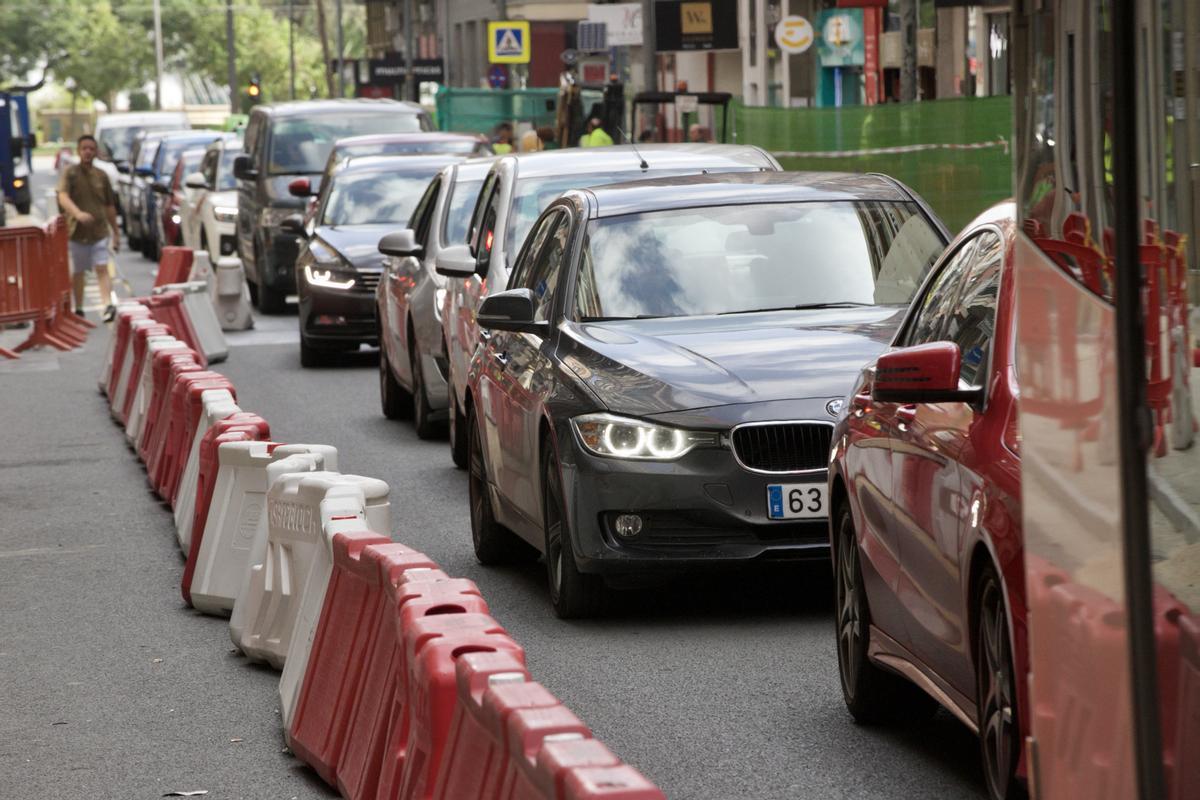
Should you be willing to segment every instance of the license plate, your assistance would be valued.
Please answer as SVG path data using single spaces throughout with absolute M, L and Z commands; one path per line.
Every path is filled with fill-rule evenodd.
M 822 519 L 827 517 L 827 505 L 826 501 L 827 487 L 825 483 L 809 483 L 805 484 L 771 484 L 767 486 L 768 500 L 768 516 L 772 519 Z

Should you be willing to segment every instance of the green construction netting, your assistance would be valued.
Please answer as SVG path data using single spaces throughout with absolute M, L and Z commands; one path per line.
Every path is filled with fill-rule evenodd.
M 438 126 L 441 130 L 486 133 L 491 133 L 498 122 L 529 123 L 534 127 L 554 125 L 557 88 L 543 88 L 502 90 L 442 87 L 436 97 Z M 593 104 L 602 100 L 601 91 L 584 90 L 581 95 L 585 113 Z

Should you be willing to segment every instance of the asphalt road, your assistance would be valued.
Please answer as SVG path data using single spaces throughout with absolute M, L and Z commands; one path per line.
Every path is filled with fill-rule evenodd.
M 421 442 L 407 423 L 390 422 L 380 414 L 374 353 L 361 352 L 337 366 L 307 371 L 299 367 L 294 316 L 260 318 L 255 331 L 231 336 L 231 358 L 217 367 L 235 381 L 241 407 L 265 416 L 276 439 L 337 445 L 343 471 L 385 479 L 392 489 L 393 538 L 425 551 L 449 573 L 477 581 L 495 616 L 526 649 L 530 670 L 620 756 L 640 769 L 672 798 L 967 798 L 984 796 L 974 737 L 945 712 L 917 724 L 887 728 L 858 728 L 844 709 L 837 678 L 828 565 L 697 576 L 619 595 L 605 619 L 562 623 L 550 613 L 542 565 L 503 569 L 480 567 L 471 555 L 465 474 L 453 469 L 445 442 Z M 169 512 L 149 493 L 144 474 L 111 421 L 94 384 L 108 333 L 100 329 L 81 353 L 36 355 L 26 367 L 0 369 L 0 725 L 0 798 L 157 797 L 170 790 L 208 789 L 207 799 L 331 797 L 309 770 L 285 753 L 276 710 L 276 674 L 231 654 L 225 622 L 200 616 L 183 607 L 177 586 L 182 569 Z M 119 262 L 137 291 L 149 286 L 152 264 L 125 252 Z

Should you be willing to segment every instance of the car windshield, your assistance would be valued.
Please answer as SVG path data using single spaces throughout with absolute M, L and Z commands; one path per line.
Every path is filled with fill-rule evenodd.
M 161 155 L 157 162 L 160 166 L 160 171 L 166 173 L 174 167 L 184 152 L 190 150 L 205 146 L 209 142 L 202 140 L 198 141 L 194 140 L 172 140 L 165 141 L 160 145 Z
M 322 225 L 361 225 L 390 223 L 407 224 L 413 210 L 427 188 L 430 181 L 437 172 L 437 168 L 430 168 L 429 173 L 375 171 L 348 174 L 334 177 L 322 219 Z
M 198 170 L 203 159 L 204 150 L 185 152 L 178 162 L 182 167 L 176 167 L 176 171 L 171 173 L 173 175 L 178 174 L 181 186 L 188 175 Z
M 238 149 L 227 149 L 222 151 L 217 171 L 216 187 L 216 191 L 227 191 L 237 189 L 237 181 L 233 173 L 233 165 L 234 161 L 242 152 Z
M 561 194 L 569 190 L 636 180 L 699 173 L 702 167 L 690 169 L 634 171 L 626 170 L 601 173 L 587 173 L 518 178 L 515 189 L 513 202 L 507 226 L 506 249 L 511 263 L 533 224 L 549 204 Z M 758 171 L 757 168 L 740 168 L 732 170 L 713 170 L 714 172 L 745 171 Z
M 109 155 L 113 161 L 127 161 L 130 156 L 135 139 L 140 132 L 147 131 L 164 131 L 177 130 L 181 127 L 175 123 L 170 125 L 145 125 L 103 128 L 98 135 L 98 140 L 103 152 Z
M 449 245 L 466 243 L 468 237 L 472 212 L 484 179 L 481 177 L 476 180 L 464 180 L 460 178 L 455 183 L 449 201 L 442 234 L 444 241 Z
M 460 140 L 408 141 L 399 141 L 355 144 L 338 147 L 337 152 L 339 158 L 387 155 L 420 154 L 449 154 L 468 155 L 474 153 L 479 145 L 475 140 L 464 139 Z
M 135 166 L 138 168 L 149 168 L 153 165 L 161 140 L 162 139 L 144 139 L 138 152 L 137 161 Z
M 271 136 L 269 170 L 270 174 L 287 174 L 318 173 L 323 171 L 332 148 L 337 139 L 353 135 L 416 132 L 421 131 L 421 116 L 406 111 L 402 113 L 325 114 L 315 117 L 284 118 L 277 121 Z
M 660 211 L 595 220 L 588 224 L 576 293 L 578 316 L 584 320 L 742 313 L 803 307 L 907 304 L 944 247 L 944 242 L 915 204 L 895 202 L 842 201 L 744 205 Z

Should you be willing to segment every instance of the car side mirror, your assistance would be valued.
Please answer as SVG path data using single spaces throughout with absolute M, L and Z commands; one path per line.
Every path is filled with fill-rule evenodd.
M 916 403 L 965 402 L 972 403 L 982 400 L 982 388 L 959 389 L 962 354 L 956 343 L 942 341 L 898 349 L 884 354 L 877 359 L 871 397 L 878 402 L 911 404 Z
M 201 190 L 209 188 L 207 181 L 202 172 L 195 172 L 186 176 L 185 181 L 185 186 L 190 189 L 196 189 Z
M 537 303 L 531 290 L 527 288 L 516 288 L 487 296 L 479 307 L 476 318 L 478 325 L 483 328 L 524 333 L 533 333 L 545 339 L 549 332 L 549 323 L 544 321 L 535 321 Z
M 258 175 L 258 171 L 254 167 L 250 156 L 246 154 L 236 156 L 233 165 L 233 172 L 236 179 L 247 181 L 253 181 L 257 179 Z
M 423 247 L 416 241 L 414 232 L 410 229 L 404 229 L 386 235 L 379 240 L 378 251 L 385 255 L 399 257 L 421 257 L 423 253 Z
M 170 194 L 170 189 L 166 184 L 160 181 L 156 181 L 151 184 L 152 191 L 159 194 Z
M 280 229 L 287 233 L 307 238 L 308 234 L 307 230 L 305 229 L 303 217 L 298 214 L 292 214 L 282 219 L 280 223 Z
M 438 253 L 435 265 L 435 271 L 442 276 L 449 278 L 467 279 L 474 275 L 476 270 L 476 262 L 470 253 L 468 244 L 452 245 Z
M 28 148 L 32 151 L 37 148 L 38 139 L 37 134 L 33 132 L 30 132 L 27 137 Z
M 313 194 L 309 178 L 298 178 L 288 183 L 288 190 L 289 194 L 295 197 L 304 198 L 308 197 Z

